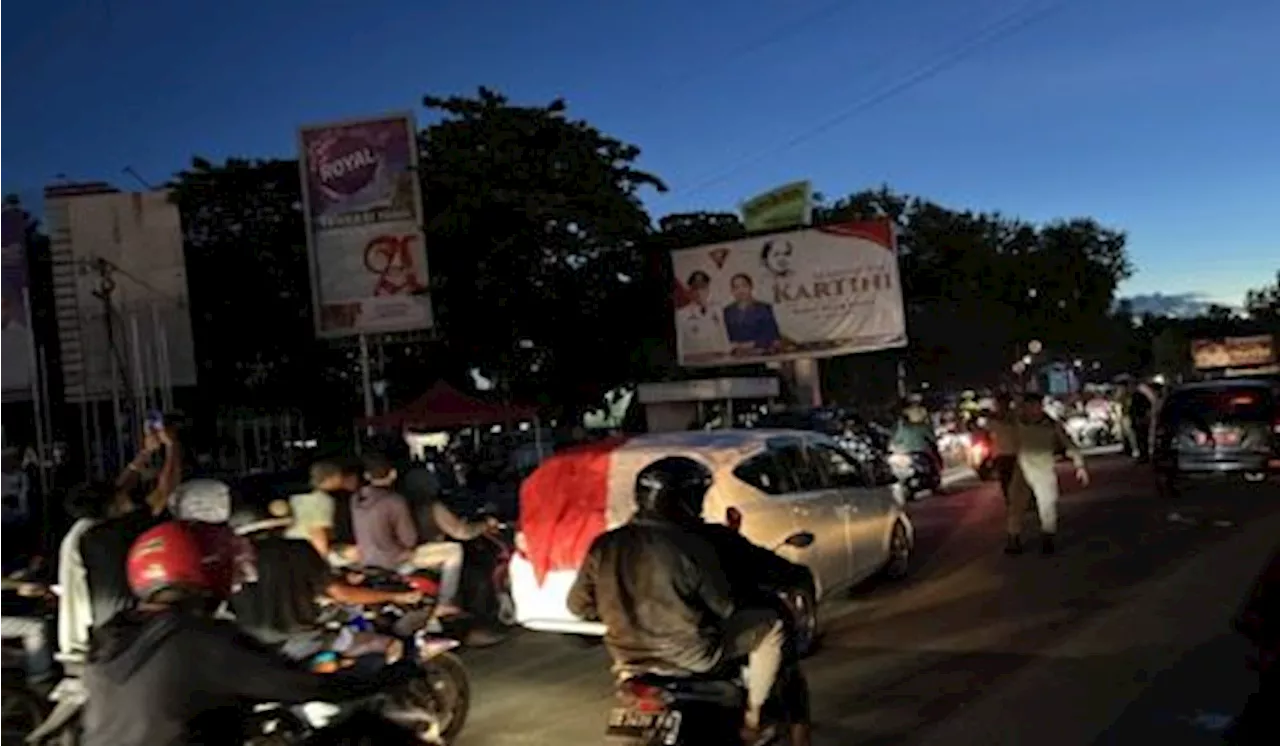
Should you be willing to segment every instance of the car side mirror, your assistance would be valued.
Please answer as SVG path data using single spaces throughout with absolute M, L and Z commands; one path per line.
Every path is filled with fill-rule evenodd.
M 802 531 L 790 536 L 785 540 L 784 544 L 791 547 L 800 549 L 807 548 L 814 543 L 815 537 L 813 533 L 806 531 Z

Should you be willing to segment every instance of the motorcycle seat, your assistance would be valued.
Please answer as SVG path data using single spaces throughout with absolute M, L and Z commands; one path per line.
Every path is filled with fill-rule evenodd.
M 728 678 L 722 674 L 692 674 L 683 676 L 649 672 L 626 678 L 619 686 L 630 685 L 651 686 L 665 691 L 678 698 L 697 699 L 731 706 L 738 704 L 744 695 L 741 684 L 736 680 Z

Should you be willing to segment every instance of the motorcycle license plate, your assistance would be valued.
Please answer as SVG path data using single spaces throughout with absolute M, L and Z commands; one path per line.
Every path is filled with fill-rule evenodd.
M 678 741 L 682 723 L 682 715 L 679 711 L 671 710 L 659 712 L 644 712 L 625 707 L 616 707 L 611 712 L 605 737 L 612 743 L 651 746 L 674 746 Z

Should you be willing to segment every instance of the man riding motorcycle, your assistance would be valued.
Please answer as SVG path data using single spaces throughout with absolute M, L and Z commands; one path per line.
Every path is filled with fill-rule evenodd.
M 605 642 L 620 676 L 646 672 L 667 675 L 703 674 L 727 668 L 746 657 L 747 700 L 743 726 L 743 739 L 753 743 L 759 730 L 761 710 L 773 688 L 782 664 L 785 635 L 780 615 L 772 608 L 738 608 L 712 545 L 698 535 L 705 496 L 712 483 L 711 471 L 696 461 L 683 457 L 666 457 L 640 470 L 635 482 L 636 513 L 630 522 L 601 535 L 593 542 L 568 597 L 568 610 L 585 620 L 605 623 Z
M 127 582 L 140 601 L 137 607 L 120 613 L 93 634 L 83 680 L 88 694 L 82 721 L 84 746 L 178 746 L 182 744 L 231 744 L 245 741 L 240 706 L 246 701 L 297 703 L 343 699 L 370 695 L 413 675 L 413 667 L 386 667 L 371 677 L 359 679 L 343 674 L 325 676 L 302 670 L 244 638 L 232 624 L 212 618 L 211 611 L 228 597 L 234 563 L 225 548 L 183 522 L 167 521 L 143 533 L 128 551 Z
M 736 527 L 704 522 L 694 531 L 712 546 L 729 583 L 732 600 L 741 608 L 778 608 L 784 614 L 790 614 L 778 595 L 783 591 L 795 589 L 813 590 L 814 580 L 808 568 L 791 562 L 774 552 L 753 543 L 742 535 Z M 785 650 L 786 660 L 778 686 L 779 692 L 791 730 L 789 746 L 808 746 L 811 742 L 811 729 L 809 691 L 806 679 L 798 666 L 799 652 L 796 648 L 794 634 L 789 634 Z M 730 522 L 741 524 L 741 514 L 730 507 Z
M 929 413 L 922 403 L 909 400 L 903 408 L 901 417 L 891 438 L 890 447 L 892 452 L 910 454 L 925 453 L 931 456 L 940 467 L 941 457 L 934 429 L 929 419 Z

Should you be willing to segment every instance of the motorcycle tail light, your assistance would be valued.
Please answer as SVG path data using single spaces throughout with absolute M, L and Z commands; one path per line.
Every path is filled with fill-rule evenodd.
M 630 707 L 642 712 L 659 712 L 666 709 L 669 699 L 668 693 L 660 687 L 633 681 L 626 681 L 621 686 L 619 692 L 624 702 Z

